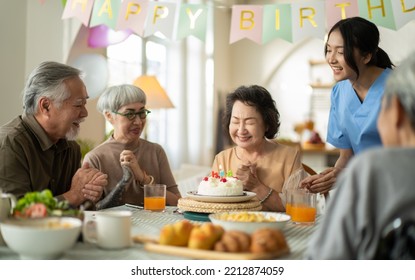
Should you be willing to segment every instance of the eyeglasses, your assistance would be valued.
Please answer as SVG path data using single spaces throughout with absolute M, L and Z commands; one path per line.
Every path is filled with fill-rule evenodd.
M 137 112 L 132 112 L 122 113 L 114 111 L 112 112 L 114 113 L 125 117 L 129 120 L 131 121 L 135 120 L 135 119 L 138 115 L 140 119 L 146 119 L 147 115 L 152 112 L 151 111 L 146 109 L 143 109 Z

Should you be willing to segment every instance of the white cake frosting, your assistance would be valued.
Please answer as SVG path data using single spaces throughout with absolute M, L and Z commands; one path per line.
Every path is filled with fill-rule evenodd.
M 243 195 L 243 185 L 241 181 L 235 177 L 221 177 L 223 178 L 209 176 L 204 178 L 199 185 L 197 192 L 197 194 L 201 195 L 216 196 L 234 196 Z

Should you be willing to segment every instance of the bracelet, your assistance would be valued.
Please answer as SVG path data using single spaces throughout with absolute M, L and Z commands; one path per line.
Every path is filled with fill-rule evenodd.
M 149 185 L 150 185 L 154 183 L 154 177 L 150 175 L 149 174 L 150 180 L 150 182 L 146 184 Z
M 142 186 L 146 185 L 150 185 L 154 183 L 154 177 L 150 175 L 149 175 L 144 171 L 143 181 L 141 183 L 139 180 L 139 184 Z M 146 184 L 145 182 L 144 184 L 144 182 L 146 178 L 146 176 L 150 177 L 150 182 Z
M 273 191 L 274 190 L 270 188 L 270 190 L 268 194 L 261 200 L 260 201 L 261 204 L 269 198 Z

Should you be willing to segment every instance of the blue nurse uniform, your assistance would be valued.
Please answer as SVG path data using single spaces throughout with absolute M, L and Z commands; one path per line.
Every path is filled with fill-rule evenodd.
M 328 128 L 327 142 L 340 149 L 352 149 L 355 155 L 368 148 L 382 145 L 380 137 L 377 128 L 377 119 L 381 106 L 381 102 L 384 90 L 386 80 L 392 70 L 387 67 L 371 86 L 363 102 L 361 102 L 354 90 L 349 80 L 339 81 L 333 88 L 331 95 L 331 105 Z

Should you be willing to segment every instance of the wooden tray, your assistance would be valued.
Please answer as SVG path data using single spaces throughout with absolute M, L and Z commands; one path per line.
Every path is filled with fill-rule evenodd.
M 289 253 L 289 248 L 279 251 L 271 253 L 263 253 L 259 254 L 247 253 L 230 253 L 207 250 L 190 249 L 185 247 L 173 246 L 161 245 L 153 243 L 145 243 L 144 247 L 147 251 L 151 252 L 164 254 L 173 255 L 181 257 L 197 259 L 214 260 L 251 260 L 270 259 L 274 259 Z

